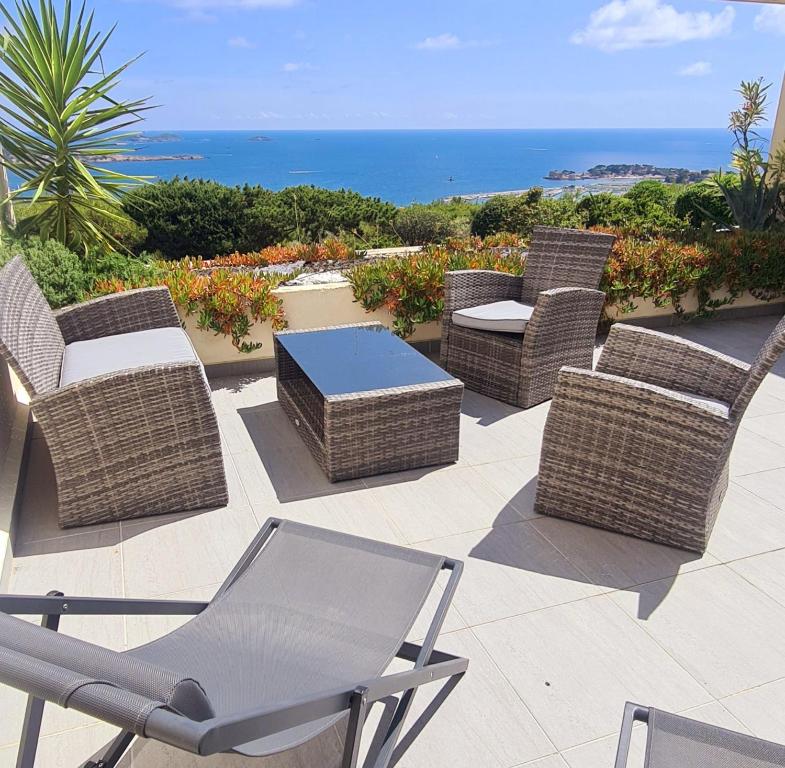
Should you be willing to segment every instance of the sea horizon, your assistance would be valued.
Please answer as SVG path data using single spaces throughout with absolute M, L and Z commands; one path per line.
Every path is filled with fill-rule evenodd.
M 203 159 L 108 163 L 108 168 L 159 179 L 183 177 L 211 179 L 229 185 L 257 184 L 276 190 L 304 183 L 331 189 L 349 189 L 401 205 L 416 202 L 425 203 L 448 197 L 489 194 L 541 186 L 547 189 L 570 183 L 545 179 L 550 170 L 582 172 L 597 164 L 640 164 L 695 170 L 728 168 L 733 139 L 726 129 L 608 128 L 570 129 L 455 128 L 274 130 L 264 129 L 220 130 L 138 128 L 142 138 L 132 144 L 136 155 L 167 156 L 199 156 Z M 177 140 L 155 141 L 155 137 L 169 134 Z

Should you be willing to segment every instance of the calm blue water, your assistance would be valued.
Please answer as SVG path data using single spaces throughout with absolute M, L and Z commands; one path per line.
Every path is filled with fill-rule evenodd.
M 258 184 L 274 189 L 300 184 L 312 184 L 333 189 L 348 188 L 400 204 L 429 201 L 446 196 L 528 188 L 535 185 L 559 186 L 542 178 L 552 169 L 584 170 L 596 164 L 639 163 L 694 169 L 726 167 L 731 149 L 731 138 L 725 130 L 449 130 L 333 131 L 176 131 L 179 141 L 137 144 L 137 153 L 153 155 L 202 154 L 205 160 L 111 164 L 112 168 L 134 174 L 168 178 L 176 175 L 214 179 L 226 184 Z M 253 136 L 268 136 L 270 141 L 252 141 Z

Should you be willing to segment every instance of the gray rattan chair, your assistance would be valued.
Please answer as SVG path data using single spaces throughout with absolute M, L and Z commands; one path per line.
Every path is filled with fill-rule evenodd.
M 647 737 L 644 764 L 644 768 L 770 768 L 785 766 L 785 746 L 652 708 L 648 708 L 628 702 L 625 707 L 616 760 L 614 768 L 627 768 L 634 721 L 647 723 Z
M 595 371 L 562 368 L 545 427 L 535 507 L 536 513 L 561 517 L 693 551 L 704 552 L 728 484 L 729 456 L 740 421 L 755 391 L 785 348 L 785 317 L 776 327 L 751 365 L 681 338 L 637 327 L 616 324 L 611 331 Z
M 221 505 L 228 500 L 218 427 L 204 370 L 181 325 L 167 288 L 144 289 L 107 296 L 53 313 L 29 271 L 18 257 L 0 269 L 0 353 L 27 390 L 33 412 L 49 448 L 56 478 L 59 522 L 64 527 Z
M 535 226 L 523 278 L 495 271 L 477 270 L 452 271 L 446 274 L 441 343 L 441 365 L 469 389 L 523 408 L 531 407 L 552 397 L 558 371 L 561 366 L 591 367 L 598 321 L 605 298 L 597 289 L 615 238 L 610 234 Z
M 287 752 L 320 738 L 316 768 L 355 767 L 364 723 L 370 704 L 401 695 L 391 718 L 383 719 L 371 763 L 377 768 L 396 762 L 467 670 L 468 661 L 433 649 L 462 571 L 462 563 L 431 554 L 274 518 L 266 523 L 210 603 L 156 600 L 76 598 L 53 594 L 46 597 L 0 596 L 0 681 L 30 694 L 17 768 L 33 767 L 44 700 L 87 713 L 123 730 L 104 751 L 102 768 L 114 767 L 135 736 L 144 736 L 200 756 L 231 752 L 257 757 Z M 149 644 L 119 653 L 56 632 L 58 619 L 61 614 L 196 614 L 187 624 Z M 405 641 L 443 569 L 451 572 L 421 646 Z M 406 716 L 419 685 L 444 679 L 444 687 L 399 743 Z M 395 657 L 413 663 L 409 670 L 383 675 Z M 5 614 L 44 614 L 43 627 Z

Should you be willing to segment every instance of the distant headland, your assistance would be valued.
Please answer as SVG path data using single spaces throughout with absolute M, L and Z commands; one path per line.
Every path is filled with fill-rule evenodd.
M 99 159 L 104 162 L 110 162 L 114 163 L 125 162 L 150 162 L 173 161 L 191 161 L 204 160 L 204 156 L 196 154 L 158 155 L 124 154 L 104 155 Z
M 698 171 L 681 168 L 660 167 L 647 164 L 613 164 L 609 165 L 597 165 L 583 172 L 578 172 L 570 170 L 551 170 L 545 178 L 549 180 L 574 180 L 644 178 L 661 180 L 670 183 L 693 183 L 710 178 L 716 171 L 708 169 Z

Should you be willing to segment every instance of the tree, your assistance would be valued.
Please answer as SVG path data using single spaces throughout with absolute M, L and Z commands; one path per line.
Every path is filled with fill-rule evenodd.
M 729 129 L 734 135 L 734 149 L 731 161 L 736 173 L 723 174 L 720 170 L 714 179 L 714 183 L 721 190 L 738 226 L 746 230 L 760 230 L 769 226 L 776 218 L 785 170 L 785 147 L 774 147 L 770 161 L 764 160 L 764 140 L 757 132 L 757 127 L 766 120 L 765 115 L 769 84 L 763 85 L 763 78 L 752 81 L 742 81 L 738 92 L 742 97 L 743 105 L 730 113 Z
M 106 74 L 102 69 L 102 55 L 115 27 L 105 34 L 93 32 L 93 13 L 87 15 L 84 1 L 74 19 L 70 0 L 65 0 L 61 20 L 57 15 L 53 0 L 41 0 L 37 13 L 30 0 L 17 0 L 14 13 L 0 0 L 0 14 L 5 17 L 5 30 L 0 43 L 0 123 L 5 166 L 23 181 L 3 202 L 22 197 L 43 203 L 39 212 L 19 223 L 20 234 L 35 232 L 45 239 L 52 236 L 66 245 L 86 248 L 94 243 L 113 247 L 118 244 L 105 224 L 107 219 L 122 218 L 118 207 L 125 191 L 144 179 L 104 169 L 97 163 L 120 151 L 128 152 L 121 144 L 131 134 L 118 132 L 141 120 L 140 112 L 150 108 L 146 99 L 119 101 L 110 96 L 122 73 L 137 59 L 133 59 Z

